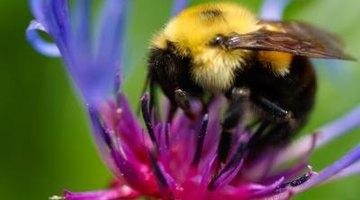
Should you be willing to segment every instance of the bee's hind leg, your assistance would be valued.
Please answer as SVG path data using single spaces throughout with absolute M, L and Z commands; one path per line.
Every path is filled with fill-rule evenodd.
M 270 120 L 270 127 L 265 131 L 264 135 L 255 142 L 253 144 L 250 150 L 252 155 L 256 155 L 260 152 L 265 148 L 272 147 L 280 148 L 288 144 L 293 136 L 297 131 L 299 126 L 292 113 L 292 112 L 284 109 L 267 99 L 262 97 L 252 97 L 252 102 L 266 114 L 261 117 L 267 119 L 265 120 Z
M 281 107 L 268 99 L 261 96 L 252 96 L 251 99 L 252 103 L 254 104 L 264 112 L 266 113 L 266 115 L 270 117 L 272 121 L 289 121 L 292 117 L 292 113 L 289 111 Z

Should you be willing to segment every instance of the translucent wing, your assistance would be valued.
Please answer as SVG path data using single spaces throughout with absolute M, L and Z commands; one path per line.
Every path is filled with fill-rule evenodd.
M 228 48 L 238 49 L 263 50 L 287 52 L 296 55 L 317 58 L 336 59 L 353 60 L 355 59 L 344 52 L 344 43 L 337 37 L 332 34 L 313 26 L 304 23 L 298 22 L 263 21 L 260 21 L 259 24 L 261 27 L 258 31 L 246 34 L 236 35 L 229 37 L 227 43 Z

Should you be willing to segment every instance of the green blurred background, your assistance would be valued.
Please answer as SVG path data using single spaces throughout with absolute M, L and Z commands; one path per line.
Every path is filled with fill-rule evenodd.
M 111 175 L 98 154 L 89 130 L 85 111 L 75 94 L 60 60 L 45 57 L 35 52 L 25 40 L 25 30 L 32 17 L 29 11 L 27 1 L 1 1 L 0 6 L 0 50 L 0 89 L 1 93 L 0 104 L 1 141 L 0 148 L 1 159 L 0 168 L 0 199 L 32 199 L 36 200 L 45 199 L 54 194 L 61 194 L 64 187 L 74 191 L 92 190 L 106 187 L 109 182 Z M 128 71 L 124 87 L 134 106 L 138 100 L 141 87 L 138 83 L 144 79 L 147 44 L 151 35 L 161 28 L 168 18 L 171 5 L 171 0 L 130 0 L 134 3 L 131 9 L 127 32 L 128 36 L 126 50 Z M 323 62 L 316 66 L 319 77 L 319 92 L 316 106 L 310 122 L 303 132 L 308 132 L 342 115 L 360 103 L 360 63 L 337 62 L 325 67 Z M 346 41 L 348 52 L 360 59 L 360 13 L 358 0 L 302 0 L 293 2 L 286 11 L 285 18 L 307 21 L 338 34 Z M 360 199 L 360 174 L 314 188 L 296 197 L 295 199 Z M 320 149 L 313 154 L 311 162 L 315 170 L 320 170 L 345 153 L 360 141 L 360 128 Z M 260 0 L 234 0 L 234 2 L 240 2 L 255 11 L 259 10 Z M 193 0 L 192 5 L 207 1 L 204 0 Z

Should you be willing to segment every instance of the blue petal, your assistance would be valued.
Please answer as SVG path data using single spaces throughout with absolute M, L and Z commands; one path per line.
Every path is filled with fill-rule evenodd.
M 347 114 L 339 119 L 324 126 L 316 132 L 318 132 L 318 139 L 316 143 L 316 148 L 317 148 L 324 145 L 337 138 L 345 133 L 349 133 L 352 129 L 358 128 L 360 125 L 360 106 L 357 106 L 357 107 Z
M 353 164 L 350 166 L 343 170 L 331 179 L 332 180 L 333 180 L 337 179 L 351 176 L 360 174 L 360 161 L 356 162 L 358 163 Z
M 41 37 L 38 32 L 38 31 L 42 31 L 46 32 L 45 28 L 38 21 L 34 20 L 32 20 L 26 31 L 26 36 L 28 41 L 33 47 L 35 49 L 40 53 L 47 56 L 52 57 L 60 57 L 61 55 L 59 50 L 56 44 L 48 42 Z
M 70 36 L 71 32 L 70 19 L 68 15 L 68 5 L 66 0 L 48 0 L 44 2 L 42 13 L 43 12 L 45 22 L 46 26 L 45 27 L 48 32 L 56 43 L 66 63 L 71 62 L 71 56 L 69 44 L 71 44 Z
M 90 34 L 88 34 L 89 26 L 85 24 L 81 25 L 77 24 L 77 30 L 81 32 L 86 32 L 88 39 L 82 39 L 81 37 L 77 37 L 74 43 L 79 45 L 74 47 L 79 52 L 75 55 L 79 80 L 78 84 L 87 102 L 93 105 L 100 103 L 109 97 L 109 96 L 114 90 L 115 78 L 120 66 L 121 49 L 123 42 L 126 13 L 128 1 L 113 0 L 109 0 L 104 3 L 99 26 L 96 30 L 100 30 L 99 36 L 97 40 L 97 45 L 94 50 L 94 56 L 90 56 L 93 52 L 86 50 L 86 44 L 91 46 L 87 49 L 92 49 L 91 38 Z M 78 14 L 77 19 L 82 23 L 90 23 L 86 19 L 86 15 L 90 15 L 89 12 L 90 8 L 89 4 L 85 5 L 87 1 L 82 1 L 83 5 L 79 4 L 80 8 L 76 10 L 83 14 Z
M 117 60 L 120 55 L 121 45 L 123 44 L 125 24 L 126 20 L 125 20 L 127 12 L 128 0 L 109 0 L 104 3 L 99 30 L 100 30 L 97 51 L 97 58 L 98 62 L 109 64 L 113 63 Z M 113 68 L 113 66 L 106 66 L 109 68 Z
M 348 153 L 337 161 L 320 172 L 319 171 L 319 175 L 312 178 L 307 182 L 298 188 L 296 188 L 295 193 L 300 192 L 310 188 L 314 186 L 324 182 L 333 177 L 343 170 L 347 168 L 360 160 L 360 144 L 353 149 Z
M 76 0 L 75 4 L 73 25 L 70 21 L 67 0 L 31 0 L 30 5 L 33 13 L 39 23 L 33 22 L 29 27 L 27 33 L 28 39 L 39 52 L 51 56 L 62 56 L 68 71 L 87 104 L 93 105 L 102 102 L 109 97 L 113 90 L 114 86 L 116 72 L 119 67 L 119 59 L 121 47 L 123 41 L 124 29 L 127 1 L 109 0 L 105 2 L 101 18 L 102 20 L 99 27 L 100 31 L 97 48 L 92 40 L 91 27 L 91 16 L 92 0 Z M 56 44 L 52 44 L 42 40 L 36 30 L 42 30 L 47 32 L 52 38 Z
M 265 0 L 262 6 L 260 13 L 260 17 L 264 19 L 271 20 L 278 20 L 282 19 L 284 10 L 286 7 L 291 1 L 292 0 Z
M 178 14 L 184 9 L 186 8 L 190 1 L 191 0 L 175 0 L 173 3 L 171 14 L 171 16 L 174 16 Z
M 43 11 L 44 9 L 44 0 L 31 0 L 29 1 L 30 5 L 30 8 L 34 17 L 45 27 L 48 26 L 45 23 L 45 19 Z
M 327 124 L 320 128 L 314 133 L 306 135 L 299 139 L 287 148 L 286 151 L 283 151 L 278 154 L 277 158 L 274 162 L 274 167 L 279 166 L 292 160 L 300 158 L 304 156 L 306 157 L 315 149 L 317 149 L 345 134 L 350 133 L 350 131 L 360 126 L 360 105 L 350 112 L 338 119 Z
M 71 28 L 69 22 L 68 10 L 68 5 L 66 0 L 31 0 L 30 5 L 32 12 L 36 19 L 42 26 L 41 28 L 45 30 L 53 39 L 66 62 L 69 62 L 70 56 L 68 44 L 70 43 L 69 38 L 71 32 Z M 34 38 L 38 38 L 34 32 L 30 31 L 30 39 Z
M 93 48 L 91 29 L 92 15 L 91 11 L 93 0 L 76 0 L 74 3 L 73 20 L 74 34 L 73 32 L 74 41 L 74 45 L 77 49 L 77 50 L 82 52 L 82 56 L 84 56 L 83 60 L 84 59 L 91 57 Z

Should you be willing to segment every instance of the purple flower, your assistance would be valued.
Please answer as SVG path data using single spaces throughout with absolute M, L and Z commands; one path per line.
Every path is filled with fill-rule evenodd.
M 61 56 L 75 85 L 88 108 L 90 120 L 99 149 L 104 159 L 116 178 L 112 186 L 106 190 L 78 193 L 65 191 L 63 197 L 55 196 L 51 199 L 87 200 L 134 199 L 145 196 L 154 199 L 182 199 L 186 200 L 199 199 L 287 199 L 325 181 L 337 179 L 360 172 L 360 144 L 347 154 L 319 172 L 313 172 L 307 160 L 313 151 L 354 128 L 360 125 L 360 106 L 341 118 L 296 141 L 284 149 L 270 149 L 260 153 L 254 158 L 249 159 L 245 146 L 252 140 L 252 134 L 244 129 L 238 128 L 229 159 L 226 163 L 220 164 L 217 160 L 217 151 L 220 129 L 220 113 L 224 100 L 220 96 L 209 107 L 209 113 L 191 121 L 180 110 L 171 123 L 164 122 L 166 112 L 158 115 L 150 113 L 148 105 L 148 94 L 144 95 L 141 101 L 142 115 L 146 129 L 142 127 L 141 122 L 130 108 L 125 95 L 119 91 L 120 82 L 118 77 L 121 67 L 121 54 L 127 5 L 128 1 L 116 0 L 105 0 L 98 27 L 99 33 L 92 35 L 91 11 L 91 0 L 77 0 L 72 18 L 69 15 L 67 0 L 31 0 L 31 8 L 36 19 L 32 21 L 27 31 L 27 37 L 36 50 L 50 56 Z M 36 31 L 46 31 L 54 39 L 55 44 L 43 41 Z M 179 0 L 174 2 L 173 14 L 177 13 L 186 5 L 187 1 Z M 277 15 L 261 14 L 272 19 L 280 18 L 284 6 L 276 10 Z M 272 9 L 271 1 L 266 1 L 262 10 L 266 12 Z M 194 101 L 194 110 L 197 106 Z

